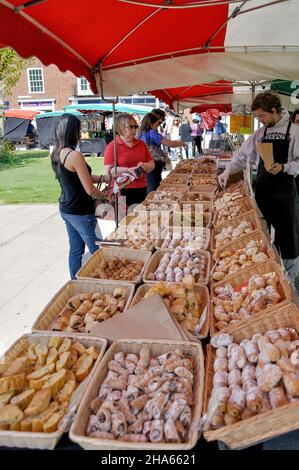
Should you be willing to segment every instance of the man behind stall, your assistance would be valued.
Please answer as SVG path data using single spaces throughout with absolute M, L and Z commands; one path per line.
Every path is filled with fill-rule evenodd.
M 269 227 L 273 226 L 275 230 L 275 244 L 282 257 L 285 267 L 293 284 L 299 271 L 299 226 L 298 199 L 295 182 L 295 176 L 299 174 L 299 127 L 293 124 L 287 111 L 282 110 L 281 102 L 278 96 L 271 92 L 266 92 L 256 95 L 251 108 L 255 116 L 263 125 L 244 142 L 225 170 L 219 177 L 220 186 L 226 186 L 229 175 L 245 169 L 247 160 L 257 163 L 257 173 L 255 199 Z M 257 149 L 257 143 L 272 143 L 274 162 L 270 168 L 266 169 Z

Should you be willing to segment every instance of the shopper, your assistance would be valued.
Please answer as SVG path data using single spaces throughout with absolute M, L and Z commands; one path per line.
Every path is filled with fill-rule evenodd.
M 299 126 L 299 109 L 296 109 L 292 114 L 292 121 L 295 125 Z M 296 176 L 295 180 L 297 189 L 297 193 L 299 194 L 299 176 Z
M 146 198 L 147 192 L 147 181 L 146 174 L 153 170 L 155 165 L 152 157 L 147 147 L 142 140 L 135 138 L 139 126 L 133 116 L 127 113 L 121 113 L 116 118 L 115 124 L 118 135 L 116 138 L 117 162 L 117 169 L 115 175 L 114 160 L 114 141 L 108 144 L 104 157 L 104 163 L 105 173 L 115 177 L 127 172 L 131 173 L 136 178 L 121 191 L 121 195 L 126 197 L 126 206 L 128 208 L 134 204 L 139 204 Z M 141 174 L 134 172 L 137 168 L 142 170 Z
M 219 177 L 220 186 L 226 186 L 229 175 L 233 174 L 245 168 L 247 160 L 254 162 L 258 165 L 255 197 L 258 205 L 269 226 L 273 226 L 275 230 L 275 244 L 282 257 L 285 266 L 293 283 L 299 270 L 299 241 L 298 198 L 294 178 L 299 172 L 299 127 L 292 124 L 288 112 L 282 110 L 280 99 L 277 95 L 271 92 L 265 92 L 257 95 L 254 100 L 251 108 L 257 118 L 264 126 L 252 134 L 242 145 L 239 150 L 223 173 Z M 261 142 L 272 143 L 273 149 L 274 162 L 268 172 L 265 168 L 263 161 L 259 156 L 256 145 Z
M 79 140 L 80 128 L 80 120 L 75 116 L 71 114 L 64 114 L 61 117 L 55 130 L 55 138 L 54 147 L 51 157 L 52 166 L 61 187 L 61 194 L 59 200 L 59 206 L 60 214 L 66 225 L 69 241 L 69 268 L 71 279 L 76 279 L 76 274 L 82 264 L 82 257 L 84 253 L 86 244 L 91 254 L 99 248 L 96 244 L 97 238 L 95 232 L 97 222 L 94 212 L 94 199 L 100 199 L 104 196 L 93 184 L 100 182 L 100 176 L 92 175 L 90 166 L 85 161 L 84 156 L 80 152 L 75 150 Z
M 193 157 L 194 157 L 196 153 L 196 149 L 199 154 L 203 153 L 202 152 L 202 148 L 201 146 L 202 138 L 202 134 L 203 130 L 200 126 L 199 119 L 195 118 L 192 120 L 191 129 L 192 144 L 193 150 Z
M 153 156 L 155 160 L 155 166 L 152 172 L 148 173 L 147 178 L 147 191 L 148 193 L 156 190 L 158 187 L 162 179 L 162 172 L 164 168 L 167 156 L 163 155 L 163 151 L 160 144 L 167 146 L 176 148 L 186 145 L 180 140 L 176 141 L 172 141 L 167 139 L 161 134 L 157 130 L 161 122 L 159 118 L 156 114 L 152 113 L 148 113 L 143 119 L 140 126 L 139 133 L 140 138 L 148 145 L 152 152 Z
M 182 123 L 180 128 L 180 132 L 181 140 L 186 144 L 187 148 L 187 149 L 183 148 L 182 155 L 183 155 L 183 159 L 187 159 L 192 157 L 192 142 L 191 131 L 192 131 L 188 117 L 185 116 Z

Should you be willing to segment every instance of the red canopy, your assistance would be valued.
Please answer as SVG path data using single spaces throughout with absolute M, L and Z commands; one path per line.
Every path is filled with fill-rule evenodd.
M 162 89 L 164 90 L 152 90 L 149 92 L 165 102 L 172 108 L 176 110 L 177 106 L 181 104 L 185 107 L 191 107 L 197 102 L 201 102 L 204 98 L 208 98 L 212 99 L 218 95 L 229 94 L 233 94 L 233 88 L 231 82 L 223 81 L 219 81 L 211 83 L 184 87 Z M 211 105 L 207 106 L 211 108 Z
M 85 0 L 84 4 L 75 0 L 32 0 L 24 3 L 24 0 L 0 0 L 0 45 L 12 46 L 22 57 L 37 56 L 45 65 L 56 64 L 61 71 L 71 70 L 76 76 L 84 75 L 90 82 L 93 90 L 99 89 L 100 80 L 99 71 L 103 72 L 105 96 L 114 96 L 152 89 L 162 89 L 190 84 L 205 83 L 220 80 L 246 80 L 282 78 L 287 79 L 298 79 L 298 36 L 299 10 L 296 6 L 297 0 L 253 0 L 240 2 L 236 0 L 177 0 L 173 2 L 162 0 Z M 279 30 L 279 34 L 272 33 Z
M 4 112 L 4 116 L 7 117 L 17 118 L 24 119 L 34 119 L 37 114 L 41 114 L 40 113 L 39 111 L 34 111 L 22 109 L 10 109 L 5 111 Z

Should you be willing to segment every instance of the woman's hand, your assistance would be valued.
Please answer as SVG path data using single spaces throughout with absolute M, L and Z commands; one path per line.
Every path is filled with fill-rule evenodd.
M 269 170 L 268 170 L 270 174 L 275 175 L 283 171 L 283 165 L 278 163 L 273 163 L 275 164 L 272 164 Z

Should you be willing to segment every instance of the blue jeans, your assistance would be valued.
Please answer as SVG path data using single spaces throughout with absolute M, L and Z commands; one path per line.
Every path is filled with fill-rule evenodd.
M 98 250 L 99 246 L 95 243 L 98 239 L 95 234 L 95 230 L 97 223 L 97 219 L 93 214 L 89 215 L 78 215 L 68 214 L 60 212 L 60 214 L 66 225 L 69 241 L 69 267 L 70 275 L 72 280 L 76 279 L 76 274 L 82 265 L 82 258 L 84 254 L 86 244 L 91 254 Z

